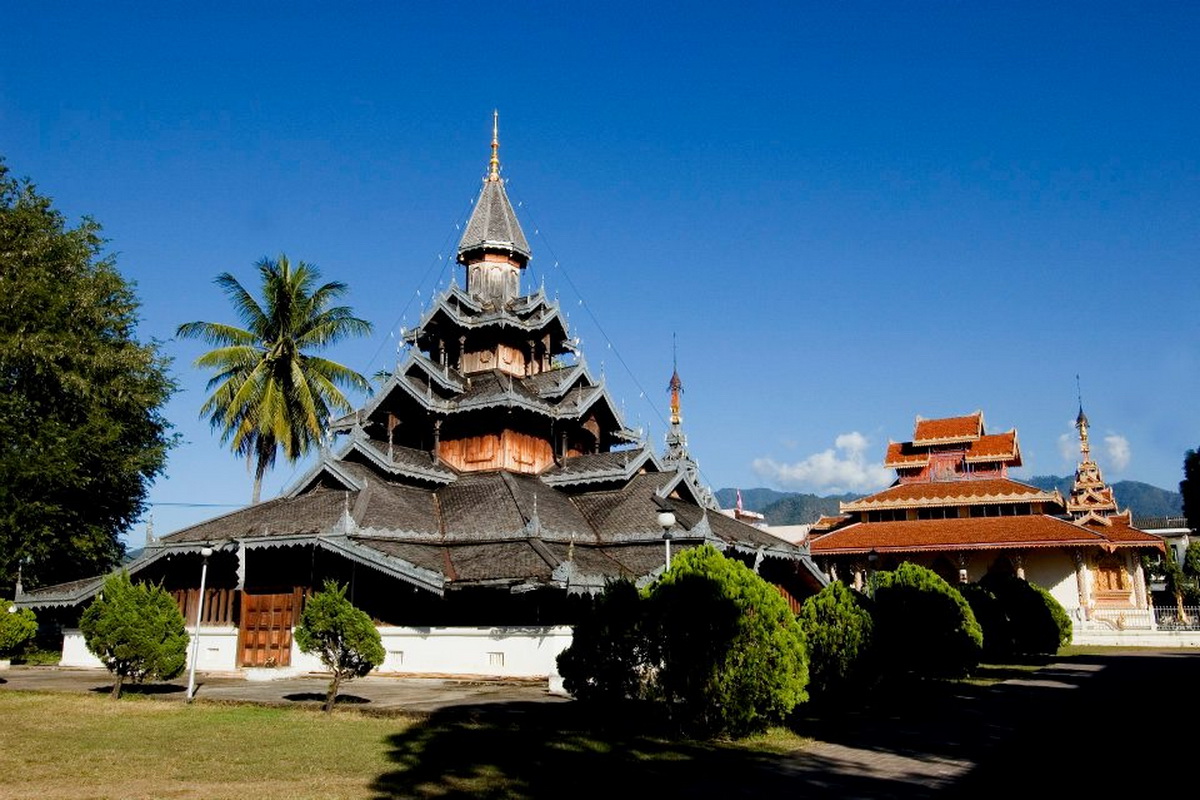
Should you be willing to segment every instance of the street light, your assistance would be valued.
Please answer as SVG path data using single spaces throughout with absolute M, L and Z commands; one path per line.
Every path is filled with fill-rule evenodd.
M 203 615 L 206 578 L 208 559 L 214 553 L 213 548 L 206 546 L 200 552 L 203 558 L 199 594 L 199 599 L 194 629 L 192 655 L 186 699 L 190 703 L 194 697 L 195 691 L 195 679 L 196 669 L 199 653 L 200 626 Z
M 676 524 L 676 516 L 671 510 L 663 510 L 658 512 L 657 519 L 658 525 L 664 529 L 663 538 L 665 542 L 666 570 L 669 570 L 671 565 L 671 553 L 670 544 L 672 536 L 670 529 Z

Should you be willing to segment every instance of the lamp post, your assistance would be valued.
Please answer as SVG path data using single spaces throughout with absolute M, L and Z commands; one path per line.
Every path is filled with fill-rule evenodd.
M 189 678 L 186 699 L 190 703 L 194 697 L 196 687 L 195 682 L 196 669 L 199 652 L 200 626 L 203 615 L 206 578 L 209 557 L 214 553 L 212 547 L 204 546 L 200 552 L 203 558 L 202 565 L 198 607 L 194 629 L 192 647 L 192 655 L 189 673 Z
M 663 528 L 663 537 L 665 544 L 666 569 L 669 570 L 671 565 L 671 550 L 670 545 L 672 537 L 670 530 L 676 523 L 676 516 L 672 511 L 666 510 L 658 511 L 657 518 L 658 525 Z

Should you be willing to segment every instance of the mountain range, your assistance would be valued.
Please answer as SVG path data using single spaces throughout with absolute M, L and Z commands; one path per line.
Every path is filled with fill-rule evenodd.
M 864 496 L 857 494 L 822 496 L 807 493 L 779 491 L 767 488 L 740 489 L 743 508 L 763 514 L 768 525 L 810 524 L 823 515 L 835 515 L 839 513 L 839 503 L 849 501 Z M 1182 515 L 1182 499 L 1179 493 L 1136 481 L 1125 480 L 1111 484 L 1121 509 L 1130 508 L 1135 519 L 1151 517 L 1176 517 Z M 1034 477 L 1021 481 L 1047 491 L 1059 490 L 1064 496 L 1069 494 L 1074 477 L 1046 475 Z M 718 503 L 723 509 L 736 506 L 738 489 L 724 488 L 714 492 Z

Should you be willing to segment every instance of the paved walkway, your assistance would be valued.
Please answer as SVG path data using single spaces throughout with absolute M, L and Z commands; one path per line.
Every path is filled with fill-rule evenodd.
M 342 684 L 338 703 L 392 712 L 428 713 L 458 706 L 513 702 L 570 702 L 567 698 L 551 695 L 544 682 L 514 681 L 486 681 L 368 676 Z M 317 705 L 323 703 L 330 678 L 317 674 L 303 675 L 274 680 L 247 680 L 240 676 L 199 674 L 197 678 L 196 700 L 249 702 L 282 705 Z M 107 693 L 114 683 L 106 670 L 15 666 L 0 673 L 0 689 Z M 143 690 L 171 700 L 185 701 L 187 678 L 186 674 L 166 684 L 147 685 L 144 689 L 126 684 L 131 691 Z
M 673 797 L 762 796 L 784 791 L 793 796 L 852 798 L 999 797 L 1024 794 L 1110 797 L 1135 787 L 1142 791 L 1189 770 L 1182 739 L 1171 739 L 1174 721 L 1195 721 L 1200 703 L 1193 681 L 1200 672 L 1200 650 L 1074 656 L 990 686 L 965 685 L 949 702 L 925 703 L 920 696 L 898 697 L 867 711 L 826 714 L 798 722 L 799 731 L 818 740 L 801 752 L 785 758 L 706 765 L 702 761 L 717 756 L 698 754 L 699 761 L 681 762 L 674 773 L 656 766 L 658 777 L 670 777 Z M 507 765 L 515 771 L 534 757 L 560 790 L 560 779 L 577 773 L 561 751 L 545 744 L 568 701 L 549 694 L 544 685 L 369 676 L 346 685 L 345 700 L 375 709 L 426 713 L 451 724 L 440 729 L 446 756 L 437 764 L 476 768 L 472 753 L 490 751 L 479 763 L 497 764 L 495 748 L 511 740 L 515 751 Z M 327 682 L 318 675 L 260 683 L 232 677 L 203 676 L 197 698 L 282 704 L 319 703 Z M 84 670 L 15 667 L 0 674 L 0 690 L 105 691 L 112 685 L 106 673 Z M 380 777 L 377 786 L 380 797 L 411 796 L 415 780 L 436 782 L 440 777 L 399 770 Z M 411 735 L 397 737 L 395 761 L 403 763 L 410 748 L 429 754 L 439 743 Z M 592 788 L 611 797 L 602 767 L 616 752 L 588 762 Z M 184 682 L 176 680 L 164 696 L 182 701 Z M 531 772 L 528 796 L 539 796 L 536 772 Z M 497 735 L 481 741 L 479 731 L 490 726 Z M 470 722 L 455 728 L 457 718 Z

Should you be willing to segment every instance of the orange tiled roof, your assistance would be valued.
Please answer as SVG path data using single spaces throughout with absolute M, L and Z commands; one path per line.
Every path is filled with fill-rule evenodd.
M 983 436 L 983 416 L 981 410 L 970 415 L 937 419 L 917 419 L 914 429 L 913 445 L 926 445 L 969 441 Z
M 843 515 L 831 516 L 823 515 L 811 526 L 810 532 L 814 532 L 826 531 L 850 519 L 848 515 Z
M 1162 546 L 1162 540 L 1131 528 L 1114 537 L 1111 528 L 1095 528 L 1081 526 L 1047 515 L 856 523 L 810 540 L 810 551 L 813 556 L 876 552 L 915 552 L 1075 546 L 1096 546 L 1108 548 L 1119 546 Z
M 1163 547 L 1164 543 L 1162 537 L 1140 530 L 1132 525 L 1131 512 L 1127 511 L 1117 514 L 1113 514 L 1107 517 L 1108 525 L 1091 522 L 1087 522 L 1078 526 L 1099 533 L 1116 543 L 1127 544 L 1148 544 Z
M 929 463 L 928 451 L 914 449 L 911 442 L 893 442 L 889 443 L 884 463 L 885 467 L 894 468 L 898 467 L 903 468 L 924 466 Z
M 868 497 L 841 504 L 842 512 L 875 510 L 889 508 L 929 507 L 945 505 L 965 505 L 991 503 L 1044 501 L 1062 504 L 1062 498 L 1057 492 L 1051 493 L 1013 480 L 1002 478 L 922 482 L 896 485 Z
M 1007 462 L 1012 466 L 1021 466 L 1021 459 L 1015 429 L 1004 433 L 984 435 L 969 444 L 965 459 L 969 463 L 976 463 L 1002 461 Z

